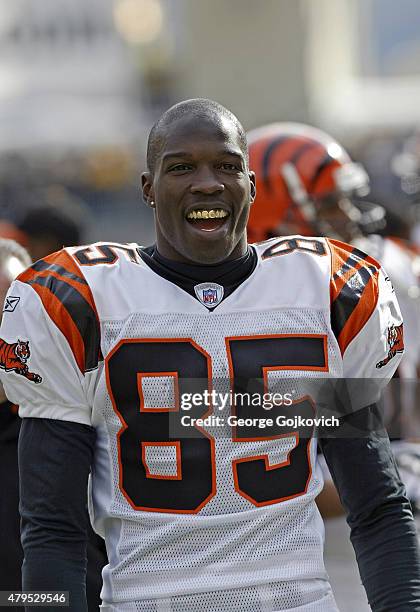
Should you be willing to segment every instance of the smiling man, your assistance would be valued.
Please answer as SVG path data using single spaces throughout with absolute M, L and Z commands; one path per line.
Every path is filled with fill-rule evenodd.
M 323 238 L 279 237 L 251 247 L 245 239 L 246 220 L 255 195 L 254 176 L 249 168 L 243 127 L 227 109 L 207 99 L 188 100 L 169 109 L 152 129 L 148 145 L 148 171 L 142 177 L 144 200 L 156 210 L 156 244 L 145 249 L 135 244 L 102 243 L 65 249 L 39 261 L 18 277 L 9 294 L 19 299 L 19 306 L 4 319 L 1 332 L 8 346 L 24 341 L 29 349 L 26 365 L 6 368 L 2 377 L 9 399 L 19 404 L 23 419 L 20 444 L 22 533 L 25 590 L 69 590 L 71 611 L 85 611 L 84 581 L 86 540 L 84 518 L 88 474 L 91 469 L 91 517 L 95 530 L 106 539 L 109 563 L 103 570 L 102 609 L 108 612 L 279 612 L 337 612 L 323 562 L 323 526 L 314 500 L 323 486 L 316 472 L 316 438 L 309 424 L 295 431 L 278 424 L 292 418 L 307 424 L 314 415 L 314 402 L 304 390 L 313 376 L 324 382 L 345 377 L 372 379 L 355 414 L 344 415 L 341 422 L 352 425 L 353 437 L 324 437 L 323 450 L 347 511 L 362 579 L 373 611 L 420 611 L 419 559 L 413 517 L 383 432 L 365 428 L 377 413 L 373 402 L 397 366 L 403 349 L 401 315 L 391 286 L 375 260 L 345 244 Z M 269 414 L 263 400 L 270 393 L 294 398 L 292 403 L 274 403 Z M 398 350 L 392 350 L 387 339 L 398 335 Z M 185 413 L 191 426 L 182 424 Z M 255 427 L 263 419 L 267 426 Z
M 145 199 L 152 206 L 159 202 L 156 212 L 156 228 L 158 248 L 161 256 L 188 263 L 214 264 L 227 259 L 235 259 L 245 254 L 247 250 L 245 230 L 249 213 L 249 206 L 255 195 L 255 182 L 254 173 L 249 171 L 246 137 L 242 127 L 234 115 L 218 105 L 198 100 L 185 104 L 181 103 L 169 110 L 152 129 L 149 140 L 147 159 L 149 171 L 143 175 L 143 187 Z

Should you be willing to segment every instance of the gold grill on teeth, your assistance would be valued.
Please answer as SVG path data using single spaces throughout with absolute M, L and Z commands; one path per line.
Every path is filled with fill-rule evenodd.
M 227 217 L 229 213 L 221 209 L 216 209 L 214 210 L 212 209 L 208 211 L 206 210 L 191 211 L 187 216 L 188 219 L 194 219 L 223 218 Z

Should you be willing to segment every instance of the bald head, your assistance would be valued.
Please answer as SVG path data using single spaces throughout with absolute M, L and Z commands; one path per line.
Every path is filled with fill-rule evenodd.
M 178 121 L 194 119 L 205 121 L 221 127 L 227 122 L 233 125 L 238 134 L 240 145 L 245 158 L 248 162 L 248 154 L 246 134 L 243 127 L 235 115 L 219 103 L 209 99 L 203 98 L 196 98 L 183 101 L 171 107 L 159 118 L 150 131 L 147 148 L 147 164 L 149 172 L 154 173 L 157 160 L 164 146 L 167 131 L 169 126 Z

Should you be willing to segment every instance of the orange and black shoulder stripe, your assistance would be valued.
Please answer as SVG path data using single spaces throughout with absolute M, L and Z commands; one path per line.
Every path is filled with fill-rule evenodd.
M 100 348 L 100 327 L 98 315 L 90 288 L 78 267 L 69 254 L 64 250 L 52 254 L 36 262 L 19 276 L 17 280 L 29 284 L 38 294 L 48 315 L 66 338 L 71 348 L 80 371 L 84 373 L 96 368 L 101 357 Z
M 375 259 L 356 248 L 337 240 L 327 239 L 331 254 L 330 298 L 331 302 L 331 325 L 343 355 L 348 345 L 363 327 L 372 314 L 378 301 L 379 289 L 378 281 L 380 265 Z

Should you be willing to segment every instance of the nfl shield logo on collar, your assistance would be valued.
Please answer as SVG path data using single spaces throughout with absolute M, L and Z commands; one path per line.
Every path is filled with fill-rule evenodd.
M 216 283 L 206 282 L 194 286 L 194 290 L 197 297 L 200 302 L 205 306 L 210 309 L 215 308 L 222 301 L 224 293 L 224 287 Z

